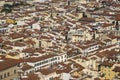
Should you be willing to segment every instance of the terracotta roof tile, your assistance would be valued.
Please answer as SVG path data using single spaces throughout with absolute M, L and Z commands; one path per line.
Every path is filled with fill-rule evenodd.
M 0 61 L 0 71 L 8 69 L 14 66 L 15 66 L 19 65 L 21 61 L 19 60 L 8 59 L 4 59 L 6 60 Z

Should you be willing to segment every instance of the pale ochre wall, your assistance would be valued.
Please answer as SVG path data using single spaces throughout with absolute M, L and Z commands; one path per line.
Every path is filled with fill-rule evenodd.
M 72 42 L 75 42 L 87 40 L 91 40 L 92 39 L 92 35 L 89 33 L 87 32 L 89 31 L 84 31 L 83 34 L 83 36 L 72 36 Z
M 92 38 L 92 37 L 89 33 L 85 33 L 86 37 L 86 40 L 91 40 Z
M 11 79 L 18 77 L 18 73 L 16 73 L 14 74 L 14 70 L 16 70 L 16 71 L 20 69 L 16 66 L 7 69 L 2 71 L 0 71 L 0 77 L 1 75 L 4 77 L 4 74 L 6 74 L 7 75 L 8 71 L 10 76 L 6 76 L 7 78 L 3 78 L 2 80 L 11 80 Z M 1 79 L 0 79 L 1 80 Z
M 70 75 L 75 76 L 80 78 L 81 77 L 82 77 L 81 73 L 82 75 L 82 71 L 77 72 L 77 71 L 74 72 Z
M 68 14 L 69 16 L 74 17 L 75 17 L 76 21 L 77 20 L 83 17 L 83 13 L 82 12 L 78 14 L 76 13 L 78 15 L 72 14 Z
M 104 79 L 105 79 L 114 80 L 112 79 L 116 76 L 115 75 L 119 74 L 117 73 L 111 70 L 114 70 L 112 68 L 104 67 L 105 66 L 101 67 L 101 72 L 106 74 L 105 75 L 103 78 Z
M 41 40 L 41 47 L 47 48 L 46 47 L 52 46 L 52 42 L 48 42 L 44 40 Z
M 72 42 L 77 42 L 83 39 L 84 38 L 80 38 L 79 36 L 72 36 Z
M 40 47 L 39 42 L 39 40 L 35 38 L 31 39 L 34 41 L 35 41 L 36 45 L 35 43 L 35 47 L 39 48 Z
M 13 42 L 17 41 L 22 40 L 23 40 L 23 37 L 14 39 L 10 40 Z
M 19 55 L 17 56 L 6 55 L 6 58 L 15 59 L 20 59 L 20 56 Z
M 15 20 L 11 19 L 6 19 L 6 23 L 10 24 L 14 24 L 15 22 Z
M 84 3 L 88 2 L 86 1 L 88 0 L 79 0 L 79 2 Z
M 117 39 L 112 39 L 112 44 L 113 44 L 117 43 Z
M 0 1 L 0 6 L 3 6 L 5 3 L 5 1 Z

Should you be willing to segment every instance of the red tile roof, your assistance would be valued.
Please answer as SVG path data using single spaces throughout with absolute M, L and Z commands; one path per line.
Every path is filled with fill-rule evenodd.
M 18 65 L 21 61 L 19 60 L 8 59 L 4 59 L 6 60 L 0 61 L 0 71 L 2 71 L 10 68 Z

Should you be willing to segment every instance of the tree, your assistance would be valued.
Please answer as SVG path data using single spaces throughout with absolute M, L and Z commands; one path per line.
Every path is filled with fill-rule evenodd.
M 7 13 L 11 13 L 12 9 L 12 5 L 6 4 L 4 4 L 3 9 L 2 8 L 1 12 L 5 12 L 7 15 Z

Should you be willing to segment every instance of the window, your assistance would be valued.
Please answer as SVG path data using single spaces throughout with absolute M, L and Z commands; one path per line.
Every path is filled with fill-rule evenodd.
M 52 77 L 50 78 L 48 79 L 50 80 L 54 80 L 54 78 Z
M 45 62 L 48 63 L 48 60 Z
M 6 74 L 4 74 L 4 78 L 6 78 Z
M 9 76 L 10 75 L 8 71 L 7 76 Z
M 57 57 L 54 59 L 57 60 Z
M 67 55 L 64 56 L 67 57 Z
M 94 47 L 97 48 L 98 48 L 98 46 Z
M 59 60 L 60 60 L 59 56 L 58 59 Z
M 16 70 L 14 70 L 14 73 L 16 73 Z
M 41 63 L 38 64 L 41 65 Z
M 3 79 L 3 76 L 1 74 L 0 79 Z
M 50 60 L 53 61 L 55 59 L 53 58 Z
M 35 64 L 38 66 L 39 64 L 40 63 Z
M 91 48 L 88 49 L 91 50 Z

